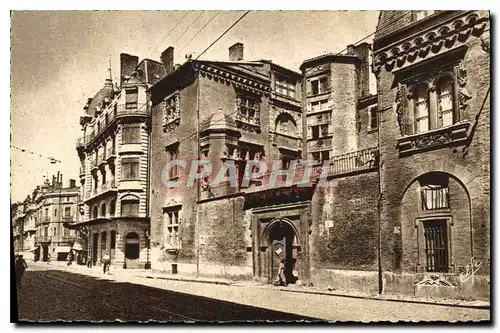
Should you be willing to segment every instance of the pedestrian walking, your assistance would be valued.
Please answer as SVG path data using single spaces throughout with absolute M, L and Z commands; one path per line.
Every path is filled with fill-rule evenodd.
M 28 267 L 26 262 L 23 258 L 23 255 L 18 255 L 16 260 L 15 263 L 16 281 L 17 289 L 19 290 L 21 286 L 22 279 L 25 271 Z
M 93 257 L 89 256 L 87 258 L 87 263 L 86 263 L 88 268 L 91 268 L 92 266 L 92 258 Z
M 107 273 L 110 274 L 110 266 L 111 262 L 110 257 L 108 253 L 107 251 L 103 257 L 103 274 Z
M 72 259 L 73 255 L 72 257 L 72 252 L 70 251 L 67 256 L 67 266 L 70 266 L 72 263 Z
M 47 255 L 47 266 L 49 264 L 51 260 L 51 256 L 49 252 Z

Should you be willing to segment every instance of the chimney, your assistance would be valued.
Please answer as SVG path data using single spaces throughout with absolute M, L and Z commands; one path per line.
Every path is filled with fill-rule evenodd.
M 350 45 L 347 48 L 347 54 L 358 57 L 361 61 L 358 69 L 358 92 L 360 98 L 368 96 L 370 93 L 370 57 L 371 45 L 365 42 L 356 46 Z
M 76 187 L 76 180 L 74 179 L 70 179 L 69 182 L 69 187 L 72 188 Z
M 243 56 L 244 46 L 243 44 L 238 42 L 239 43 L 236 43 L 229 48 L 229 61 L 241 61 L 244 59 Z
M 131 55 L 123 53 L 121 53 L 120 56 L 120 86 L 131 76 L 133 72 L 136 68 L 138 64 L 139 58 L 136 56 Z
M 162 62 L 167 75 L 169 75 L 174 69 L 174 47 L 170 46 L 165 50 L 163 51 L 160 57 L 161 61 Z

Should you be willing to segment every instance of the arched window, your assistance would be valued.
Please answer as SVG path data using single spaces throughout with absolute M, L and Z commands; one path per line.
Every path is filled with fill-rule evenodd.
M 443 126 L 448 126 L 452 125 L 455 121 L 454 111 L 453 84 L 453 79 L 448 76 L 442 78 L 437 82 L 436 87 L 438 107 L 438 118 L 442 120 L 437 122 Z
M 93 205 L 92 214 L 92 218 L 95 219 L 98 217 L 98 208 L 96 204 L 94 207 Z
M 114 216 L 115 215 L 116 207 L 116 199 L 112 199 L 110 205 L 110 216 Z
M 139 215 L 139 200 L 137 197 L 130 195 L 126 195 L 128 196 L 124 196 L 121 200 L 121 216 L 125 217 L 129 216 L 130 217 L 134 217 Z
M 277 118 L 275 124 L 275 128 L 276 132 L 284 134 L 292 135 L 296 135 L 297 133 L 297 127 L 295 121 L 292 116 L 286 113 L 281 113 Z
M 103 203 L 101 205 L 101 216 L 104 217 L 106 216 L 106 205 L 107 204 Z
M 416 132 L 419 133 L 424 132 L 429 130 L 429 92 L 427 87 L 422 85 L 415 88 L 415 112 L 416 128 Z

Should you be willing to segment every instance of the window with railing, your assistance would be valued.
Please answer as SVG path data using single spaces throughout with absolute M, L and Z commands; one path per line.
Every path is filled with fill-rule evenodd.
M 425 270 L 428 272 L 448 272 L 448 236 L 446 219 L 437 219 L 435 220 L 429 220 L 423 221 L 423 231 L 425 242 Z
M 138 101 L 138 89 L 136 88 L 127 88 L 125 91 L 125 106 L 126 110 L 137 109 Z

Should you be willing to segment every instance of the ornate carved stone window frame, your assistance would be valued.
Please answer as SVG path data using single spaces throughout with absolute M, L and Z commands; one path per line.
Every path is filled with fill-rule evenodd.
M 163 128 L 164 132 L 168 132 L 172 130 L 180 124 L 180 93 L 181 92 L 177 91 L 172 94 L 166 97 L 162 102 L 162 120 Z M 170 104 L 173 99 L 174 101 L 174 108 L 172 116 L 168 116 L 168 111 L 171 107 L 170 108 Z

